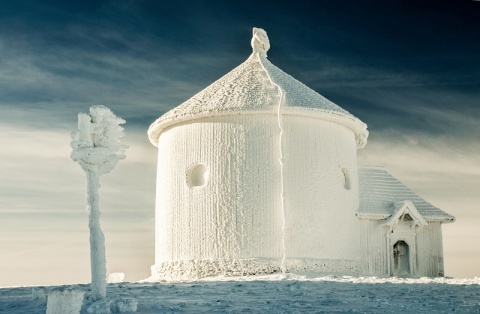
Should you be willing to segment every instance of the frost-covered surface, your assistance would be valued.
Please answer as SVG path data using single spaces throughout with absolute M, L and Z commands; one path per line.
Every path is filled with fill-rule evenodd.
M 71 144 L 72 150 L 71 156 L 72 160 L 77 161 L 85 172 L 90 171 L 96 172 L 101 175 L 110 172 L 116 165 L 118 161 L 125 158 L 124 153 L 127 147 L 120 139 L 124 136 L 123 129 L 120 125 L 126 122 L 112 113 L 110 109 L 104 106 L 91 106 L 89 114 L 81 113 L 78 116 L 78 129 L 72 132 L 72 140 Z
M 358 168 L 360 195 L 360 206 L 357 213 L 359 217 L 383 219 L 388 218 L 396 212 L 395 203 L 409 200 L 413 203 L 420 214 L 428 221 L 433 220 L 449 222 L 454 221 L 454 217 L 429 203 L 390 174 L 384 167 L 368 166 L 361 166 Z
M 194 278 L 219 274 L 252 274 L 276 272 L 281 260 L 281 269 L 310 270 L 351 274 L 360 274 L 360 249 L 358 222 L 354 214 L 358 206 L 358 195 L 356 149 L 364 145 L 368 134 L 364 123 L 274 66 L 266 58 L 269 42 L 264 30 L 255 29 L 252 44 L 254 52 L 246 62 L 181 105 L 162 116 L 149 129 L 150 140 L 159 147 L 157 175 L 155 265 L 152 273 L 173 278 Z M 192 187 L 192 182 L 203 182 Z
M 123 273 L 112 273 L 110 274 L 109 274 L 107 282 L 110 283 L 120 283 L 124 281 L 125 279 L 125 274 Z
M 56 288 L 49 291 L 47 305 L 46 314 L 79 314 L 82 306 L 85 292 L 84 290 L 74 287 L 65 287 L 67 288 L 59 287 L 61 288 Z
M 364 147 L 368 133 L 365 124 L 346 111 L 270 63 L 266 57 L 266 52 L 258 47 L 270 44 L 263 30 L 254 31 L 252 42 L 254 53 L 243 63 L 221 78 L 182 104 L 166 113 L 154 122 L 148 130 L 150 141 L 156 146 L 159 134 L 166 128 L 177 123 L 198 118 L 222 115 L 243 114 L 276 113 L 277 109 L 279 93 L 275 85 L 269 80 L 268 75 L 284 91 L 285 99 L 285 107 L 282 114 L 303 115 L 337 122 L 350 128 L 356 135 L 358 147 Z
M 36 287 L 32 288 L 32 300 L 44 300 L 48 297 L 45 294 L 45 289 L 42 287 Z
M 254 28 L 252 42 L 253 53 L 245 62 L 186 102 L 166 113 L 151 125 L 148 132 L 151 142 L 158 146 L 156 212 L 155 264 L 151 273 L 174 278 L 194 278 L 219 274 L 253 274 L 277 272 L 279 259 L 281 269 L 308 270 L 353 274 L 360 273 L 358 226 L 354 213 L 358 206 L 358 195 L 356 149 L 365 145 L 368 134 L 365 124 L 341 108 L 274 66 L 265 57 L 270 45 L 265 30 Z
M 79 164 L 85 172 L 87 184 L 87 211 L 89 220 L 92 285 L 93 296 L 95 300 L 101 299 L 106 297 L 106 272 L 105 239 L 103 232 L 100 225 L 100 217 L 99 198 L 98 191 L 100 187 L 100 175 L 110 172 L 116 165 L 118 161 L 125 158 L 124 154 L 127 146 L 122 143 L 120 139 L 124 136 L 123 129 L 120 125 L 126 121 L 113 114 L 109 108 L 102 106 L 91 106 L 89 114 L 81 113 L 78 116 L 78 129 L 72 132 L 72 140 L 71 145 L 72 149 L 71 158 Z
M 427 202 L 391 175 L 384 167 L 363 166 L 358 168 L 359 174 L 360 198 L 360 207 L 356 214 L 360 219 L 361 233 L 362 261 L 364 273 L 378 275 L 395 275 L 397 271 L 399 260 L 395 260 L 395 250 L 394 246 L 401 242 L 406 246 L 405 253 L 402 255 L 407 266 L 404 270 L 411 274 L 422 276 L 444 276 L 441 223 L 454 221 L 454 217 L 446 213 Z
M 480 278 L 466 279 L 426 278 L 412 279 L 362 277 L 336 277 L 332 276 L 320 277 L 313 275 L 276 274 L 264 276 L 250 276 L 227 279 L 220 277 L 202 281 L 110 284 L 108 288 L 108 294 L 123 299 L 133 298 L 138 301 L 137 313 L 169 313 L 188 312 L 192 313 L 221 312 L 288 313 L 296 312 L 361 313 L 476 313 L 480 313 Z M 31 300 L 31 287 L 0 288 L 0 312 L 17 314 L 32 313 L 45 313 L 47 301 Z M 90 298 L 85 298 L 81 313 L 86 313 L 91 303 Z M 88 285 L 81 285 L 80 287 L 88 294 Z
M 278 200 L 280 188 L 276 175 L 279 170 L 277 153 L 278 133 L 276 116 L 246 116 L 240 115 L 231 117 L 222 116 L 202 119 L 201 123 L 190 123 L 170 129 L 163 133 L 159 141 L 157 179 L 156 224 L 155 230 L 156 234 L 155 263 L 185 260 L 234 259 L 263 256 L 269 258 L 281 258 L 281 219 Z M 186 174 L 191 165 L 203 164 L 209 172 L 205 186 L 191 187 L 187 184 Z
M 302 259 L 315 270 L 347 274 L 358 273 L 360 247 L 357 217 L 353 214 L 358 207 L 358 193 L 355 136 L 346 128 L 339 124 L 317 119 L 294 116 L 282 116 L 284 165 L 280 166 L 279 131 L 277 115 L 237 115 L 211 117 L 197 120 L 168 129 L 159 138 L 157 178 L 155 271 L 175 278 L 189 276 L 193 278 L 204 275 L 271 272 L 279 266 L 269 262 L 281 260 L 283 256 L 289 261 Z M 202 186 L 189 186 L 190 168 L 202 165 L 208 175 Z M 342 169 L 348 169 L 351 184 L 347 190 L 343 181 L 345 177 Z M 285 194 L 285 205 L 282 209 L 281 194 Z M 282 171 L 284 175 L 284 184 L 280 181 Z M 284 216 L 286 228 L 282 232 Z
M 137 307 L 138 303 L 135 298 L 122 297 L 124 298 L 113 298 L 115 299 L 108 298 L 97 301 L 90 305 L 88 299 L 85 303 L 84 309 L 86 308 L 86 313 L 96 314 L 96 313 L 100 314 L 109 313 L 133 313 L 137 311 Z
M 358 275 L 361 271 L 358 263 L 354 261 L 342 260 L 327 260 L 309 259 L 305 258 L 301 259 L 281 258 L 283 259 L 232 259 L 228 260 L 222 259 L 196 260 L 186 260 L 169 262 L 165 262 L 152 266 L 152 275 L 149 280 L 153 281 L 172 280 L 185 280 L 198 279 L 208 277 L 223 276 L 227 277 L 244 276 L 260 274 L 272 274 L 276 273 L 313 271 L 326 274 L 338 273 L 354 275 Z
M 253 30 L 253 34 L 251 42 L 252 50 L 253 48 L 253 53 L 259 53 L 264 56 L 266 56 L 267 52 L 270 48 L 270 44 L 269 39 L 265 30 L 258 28 L 254 27 Z
M 395 267 L 395 257 L 393 247 L 398 240 L 406 242 L 409 246 L 409 263 L 410 273 L 419 276 L 424 276 L 435 277 L 444 275 L 443 254 L 441 226 L 441 222 L 429 222 L 428 226 L 420 227 L 415 227 L 412 220 L 402 220 L 392 228 L 387 227 L 383 225 L 384 221 L 378 220 L 363 219 L 358 221 L 361 227 L 361 232 L 360 236 L 363 248 L 362 253 L 362 257 L 364 273 L 382 276 L 395 275 L 397 267 Z

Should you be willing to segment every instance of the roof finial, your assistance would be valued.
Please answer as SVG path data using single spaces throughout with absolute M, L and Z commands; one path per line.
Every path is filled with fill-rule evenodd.
M 266 52 L 269 50 L 270 46 L 269 40 L 266 31 L 260 28 L 255 28 L 254 26 L 253 31 L 253 36 L 251 41 L 251 45 L 254 53 L 257 52 L 264 55 L 265 56 L 267 56 Z

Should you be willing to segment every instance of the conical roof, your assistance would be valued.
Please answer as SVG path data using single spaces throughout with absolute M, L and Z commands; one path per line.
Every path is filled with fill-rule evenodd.
M 156 146 L 158 142 L 158 137 L 163 130 L 177 123 L 200 118 L 224 115 L 272 113 L 276 114 L 309 116 L 339 123 L 351 129 L 355 134 L 358 148 L 364 147 L 368 136 L 367 125 L 351 114 L 284 72 L 268 61 L 266 53 L 269 47 L 268 38 L 263 30 L 254 28 L 254 36 L 252 40 L 253 53 L 247 60 L 221 78 L 180 105 L 164 114 L 151 125 L 148 131 L 150 141 Z

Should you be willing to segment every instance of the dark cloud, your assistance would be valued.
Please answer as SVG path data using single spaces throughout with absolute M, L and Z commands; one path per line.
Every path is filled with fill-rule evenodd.
M 264 27 L 268 31 L 272 44 L 270 59 L 278 66 L 355 114 L 362 116 L 365 111 L 372 115 L 392 114 L 388 101 L 402 93 L 405 101 L 424 91 L 449 91 L 454 95 L 461 93 L 477 97 L 480 84 L 480 45 L 478 40 L 480 4 L 470 1 L 352 1 L 307 1 L 295 6 L 288 1 L 240 2 L 188 1 L 91 1 L 81 2 L 35 1 L 2 2 L 0 13 L 0 40 L 3 59 L 0 63 L 12 73 L 2 75 L 6 84 L 0 91 L 0 106 L 49 109 L 68 114 L 80 107 L 99 102 L 109 104 L 133 121 L 146 124 L 217 79 L 247 58 L 250 52 L 249 40 L 252 26 Z M 368 123 L 382 128 L 382 120 L 367 121 Z M 455 103 L 455 110 L 462 110 L 461 105 Z M 443 101 L 447 108 L 454 104 Z M 419 105 L 430 107 L 428 101 Z M 435 97 L 430 103 L 440 103 Z

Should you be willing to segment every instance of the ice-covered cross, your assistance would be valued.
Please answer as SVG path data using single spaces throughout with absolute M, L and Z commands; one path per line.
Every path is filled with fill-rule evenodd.
M 124 159 L 127 146 L 119 140 L 124 136 L 123 127 L 119 126 L 126 121 L 118 117 L 108 108 L 103 106 L 92 106 L 89 114 L 81 113 L 78 116 L 78 129 L 72 132 L 72 140 L 71 145 L 72 149 L 71 158 L 79 164 L 85 172 L 87 181 L 87 211 L 89 219 L 91 263 L 91 269 L 92 279 L 91 288 L 93 300 L 106 299 L 106 269 L 105 238 L 102 230 L 100 226 L 100 217 L 99 198 L 98 191 L 100 187 L 100 175 L 110 172 L 120 160 Z
M 267 56 L 267 51 L 270 49 L 270 45 L 268 37 L 266 31 L 260 28 L 255 28 L 254 26 L 253 31 L 253 36 L 251 41 L 251 45 L 255 54 L 257 52 L 264 55 L 265 56 Z

